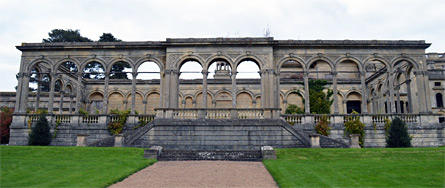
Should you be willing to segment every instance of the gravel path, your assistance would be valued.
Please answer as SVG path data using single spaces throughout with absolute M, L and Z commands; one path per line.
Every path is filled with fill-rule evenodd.
M 244 162 L 222 161 L 160 161 L 130 176 L 122 181 L 115 184 L 109 187 L 115 188 L 118 187 L 278 187 L 272 177 L 261 162 Z

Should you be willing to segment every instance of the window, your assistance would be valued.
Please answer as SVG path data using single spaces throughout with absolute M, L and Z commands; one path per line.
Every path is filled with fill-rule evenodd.
M 441 86 L 441 82 L 434 82 L 434 86 Z
M 436 96 L 436 103 L 438 108 L 443 108 L 444 107 L 443 104 L 443 97 L 441 93 L 437 93 Z

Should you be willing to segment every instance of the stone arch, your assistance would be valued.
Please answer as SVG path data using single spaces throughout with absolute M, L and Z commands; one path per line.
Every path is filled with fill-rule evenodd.
M 264 62 L 258 57 L 254 55 L 240 55 L 234 62 L 234 67 L 232 67 L 232 69 L 237 71 L 238 67 L 241 62 L 247 61 L 251 61 L 255 63 L 259 68 L 259 70 L 262 70 L 263 68 Z
M 253 108 L 261 108 L 262 106 L 261 100 L 261 96 L 262 95 L 258 94 L 254 96 L 255 105 L 253 105 Z
M 106 71 L 104 71 L 109 73 L 109 78 L 112 79 L 125 79 L 130 80 L 134 79 L 133 76 L 133 72 L 134 66 L 130 63 L 132 62 L 122 61 L 112 61 L 109 65 Z M 124 70 L 123 70 L 120 72 L 115 72 L 112 70 L 113 68 L 117 63 L 121 63 L 122 66 L 124 66 Z M 126 68 L 131 69 L 126 71 L 125 70 L 125 69 Z M 124 76 L 122 75 L 126 75 L 122 78 L 118 78 L 120 77 Z M 121 60 L 123 59 L 118 59 Z M 128 66 L 130 67 L 127 67 Z
M 236 97 L 236 107 L 239 108 L 251 108 L 253 107 L 253 103 L 252 102 L 254 98 L 253 97 L 252 93 L 246 90 L 242 90 L 242 91 L 237 92 Z
M 366 68 L 368 64 L 369 64 L 374 61 L 377 61 L 381 63 L 386 67 L 388 73 L 389 72 L 391 71 L 391 67 L 388 61 L 384 59 L 385 58 L 378 56 L 374 56 L 376 57 L 370 57 L 366 58 L 363 62 L 364 62 L 363 67 L 365 67 Z
M 57 71 L 61 65 L 67 62 L 71 62 L 75 64 L 77 69 L 78 69 L 78 73 L 80 69 L 79 66 L 80 68 L 80 62 L 78 60 L 71 58 L 64 58 L 56 62 L 55 67 L 54 65 L 54 70 L 56 70 Z
M 88 96 L 88 105 L 87 109 L 92 113 L 93 113 L 97 110 L 96 109 L 100 111 L 101 112 L 104 108 L 103 100 L 104 98 L 104 93 L 101 91 L 92 91 Z
M 335 61 L 334 66 L 334 70 L 337 70 L 337 66 L 340 64 L 345 61 L 349 61 L 354 62 L 357 66 L 359 70 L 359 71 L 363 71 L 364 70 L 363 66 L 361 62 L 358 58 L 354 57 L 349 57 L 343 56 L 341 57 L 336 60 Z
M 443 93 L 441 92 L 436 92 L 434 98 L 435 96 L 436 107 L 439 108 L 444 108 Z
M 233 68 L 234 67 L 234 63 L 230 57 L 226 55 L 219 55 L 215 54 L 215 55 L 210 56 L 206 62 L 205 64 L 206 66 L 202 69 L 207 70 L 208 70 L 212 62 L 217 61 L 219 59 L 226 61 L 228 64 L 229 62 L 229 66 Z
M 142 64 L 146 62 L 153 62 L 158 65 L 158 66 L 160 70 L 160 72 L 166 71 L 165 70 L 165 69 L 164 65 L 161 60 L 157 59 L 159 58 L 151 57 L 148 58 L 146 57 L 142 58 L 141 58 L 136 61 L 133 69 L 133 72 L 137 72 L 137 71 Z
M 146 105 L 145 103 L 146 109 L 146 114 L 154 114 L 156 113 L 155 108 L 159 108 L 160 106 L 160 92 L 156 91 L 152 91 L 148 93 L 147 92 L 146 98 Z
M 194 100 L 195 102 L 194 96 L 193 96 L 189 94 L 188 94 L 184 96 L 184 100 L 185 104 L 184 103 L 184 108 L 194 108 Z
M 333 63 L 331 59 L 328 58 L 323 56 L 321 57 L 315 56 L 317 57 L 313 57 L 307 60 L 306 69 L 307 70 L 309 70 L 310 66 L 314 63 L 318 61 L 322 61 L 327 63 L 330 67 L 331 70 L 334 70 L 335 68 Z
M 108 64 L 108 67 L 106 68 L 106 72 L 111 72 L 112 66 L 117 63 L 120 62 L 124 62 L 128 64 L 128 66 L 129 64 L 132 70 L 133 73 L 134 71 L 134 65 L 130 59 L 122 58 L 115 58 L 106 64 Z
M 203 94 L 201 89 L 200 91 L 196 92 L 194 96 L 195 101 L 197 109 L 198 108 L 205 108 L 202 103 L 203 101 Z M 212 102 L 210 101 L 212 101 L 214 97 L 211 92 L 207 92 L 207 108 L 211 108 L 212 106 Z
M 40 59 L 36 59 L 31 62 L 26 69 L 26 72 L 30 73 L 32 68 L 38 64 L 44 62 L 42 63 L 46 63 L 48 66 L 49 72 L 53 72 L 54 68 L 53 70 L 53 64 L 51 60 L 43 58 L 38 58 Z
M 64 89 L 64 83 L 63 79 L 55 77 L 57 78 L 55 78 L 54 87 L 54 92 L 62 92 Z M 60 89 L 59 87 L 57 91 L 57 83 L 59 83 L 59 85 Z M 52 77 L 51 79 L 53 79 Z
M 285 57 L 284 57 L 279 60 L 276 66 L 276 70 L 282 71 L 281 70 L 281 68 L 283 64 L 289 61 L 294 61 L 298 62 L 302 67 L 304 72 L 305 70 L 306 72 L 306 67 L 304 61 L 304 60 L 299 57 L 289 56 Z
M 124 103 L 125 99 L 124 97 L 125 95 L 120 91 L 113 91 L 109 93 L 108 98 L 108 114 L 111 110 L 116 109 L 117 109 L 121 111 L 126 110 L 125 107 Z
M 101 64 L 103 67 L 105 72 L 108 68 L 107 64 L 108 65 L 106 61 L 100 58 L 90 58 L 86 59 L 82 62 L 80 67 L 79 70 L 83 72 L 83 71 L 88 63 L 93 62 L 97 62 Z
M 346 113 L 349 114 L 353 112 L 354 111 L 361 113 L 361 104 L 363 95 L 357 90 L 351 90 L 346 93 Z
M 232 95 L 231 91 L 224 89 L 225 90 L 220 90 L 215 93 L 215 98 L 214 98 L 216 102 L 216 108 L 231 108 L 232 106 Z
M 419 64 L 417 64 L 417 62 L 411 58 L 407 57 L 399 57 L 395 58 L 392 62 L 391 60 L 391 70 L 394 70 L 395 66 L 400 62 L 406 61 L 407 62 L 413 67 L 416 69 L 414 70 L 419 70 Z
M 287 92 L 284 99 L 286 100 L 288 105 L 290 104 L 294 104 L 301 108 L 304 108 L 304 102 L 303 104 L 304 97 L 301 93 L 301 91 L 295 89 Z M 287 107 L 288 106 L 284 107 L 287 108 Z
M 184 63 L 188 62 L 189 61 L 194 61 L 198 62 L 201 66 L 201 67 L 205 67 L 205 61 L 202 57 L 198 55 L 193 55 L 193 54 L 191 55 L 184 55 L 182 56 L 177 60 L 173 63 L 173 67 L 177 70 L 180 71 L 180 70 Z
M 144 96 L 142 92 L 138 90 L 136 91 L 135 92 L 135 110 L 140 114 L 142 114 L 144 112 L 143 109 L 143 104 Z M 130 91 L 131 92 L 127 92 L 126 97 L 127 98 L 125 98 L 127 102 L 126 109 L 127 109 L 131 108 L 132 100 L 132 92 Z

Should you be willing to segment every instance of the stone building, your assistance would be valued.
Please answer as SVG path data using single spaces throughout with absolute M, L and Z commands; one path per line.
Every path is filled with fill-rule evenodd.
M 426 55 L 424 50 L 431 45 L 425 41 L 341 40 L 276 40 L 270 38 L 192 38 L 180 39 L 168 38 L 164 41 L 102 43 L 98 42 L 76 43 L 25 43 L 16 47 L 22 52 L 17 93 L 14 104 L 16 115 L 13 124 L 20 125 L 27 121 L 28 113 L 44 108 L 55 118 L 66 117 L 72 124 L 81 109 L 105 118 L 99 121 L 104 124 L 110 120 L 106 117 L 112 109 L 130 109 L 135 122 L 143 116 L 151 116 L 160 119 L 284 119 L 296 125 L 300 124 L 308 131 L 318 116 L 310 113 L 309 94 L 308 84 L 311 79 L 327 80 L 327 88 L 334 92 L 330 118 L 333 125 L 343 123 L 343 118 L 354 110 L 362 114 L 363 121 L 369 125 L 382 122 L 383 117 L 403 116 L 407 122 L 419 124 L 441 126 L 434 128 L 435 140 L 422 145 L 443 145 L 443 126 L 439 124 L 441 117 L 437 113 L 443 113 L 444 89 L 444 54 L 431 53 Z M 305 109 L 306 115 L 282 115 L 289 104 L 294 104 Z M 340 130 L 334 138 L 343 139 Z M 369 147 L 381 147 L 381 143 L 374 145 Z

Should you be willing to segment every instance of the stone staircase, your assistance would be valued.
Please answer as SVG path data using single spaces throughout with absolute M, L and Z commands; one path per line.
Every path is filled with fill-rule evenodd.
M 158 159 L 160 161 L 185 161 L 208 160 L 214 160 L 237 161 L 262 161 L 262 156 L 261 151 L 221 151 L 217 150 L 213 151 L 209 151 L 187 150 L 163 150 Z

